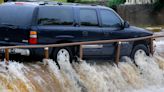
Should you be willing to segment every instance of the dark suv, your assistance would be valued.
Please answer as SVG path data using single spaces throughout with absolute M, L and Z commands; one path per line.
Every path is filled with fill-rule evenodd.
M 115 11 L 110 8 L 104 6 L 92 5 L 69 4 L 65 4 L 52 2 L 48 3 L 49 2 L 32 2 L 34 3 L 28 2 L 11 2 L 0 5 L 0 46 L 23 45 L 35 45 L 67 43 L 86 41 L 104 40 L 121 39 L 135 38 L 139 37 L 150 36 L 153 34 L 152 33 L 144 29 L 131 26 L 120 17 Z M 103 44 L 85 45 L 83 46 L 84 50 L 84 58 L 89 59 L 112 59 L 114 56 L 116 43 L 112 43 L 108 44 Z M 141 40 L 143 41 L 127 42 L 123 42 L 121 45 L 121 56 L 129 56 L 133 58 L 140 53 L 149 54 L 149 48 L 150 40 Z M 49 55 L 58 62 L 62 59 L 72 61 L 74 56 L 78 55 L 79 49 L 78 51 L 79 46 L 74 46 L 70 47 L 50 48 L 49 51 Z M 19 54 L 28 56 L 43 57 L 43 49 L 13 49 L 9 52 L 12 54 Z

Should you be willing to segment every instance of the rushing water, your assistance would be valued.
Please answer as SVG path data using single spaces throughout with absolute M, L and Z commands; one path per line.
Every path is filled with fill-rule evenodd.
M 158 90 L 156 89 L 160 87 L 159 92 L 163 92 L 164 88 L 161 87 L 164 86 L 164 61 L 163 54 L 164 50 L 162 46 L 164 47 L 164 41 L 157 41 L 159 42 L 155 42 L 156 46 L 156 51 L 154 56 L 150 57 L 139 56 L 137 61 L 135 62 L 138 66 L 137 68 L 128 57 L 123 57 L 121 61 L 118 66 L 118 68 L 116 65 L 106 62 L 104 62 L 100 64 L 90 64 L 85 62 L 87 61 L 83 61 L 80 63 L 73 63 L 72 66 L 69 62 L 65 62 L 61 61 L 60 63 L 61 67 L 61 70 L 59 70 L 55 63 L 51 60 L 43 60 L 44 62 L 27 63 L 9 62 L 9 66 L 5 66 L 4 62 L 0 62 L 0 92 L 154 92 Z M 45 62 L 49 63 L 48 64 L 47 66 Z M 150 90 L 155 90 L 153 91 Z

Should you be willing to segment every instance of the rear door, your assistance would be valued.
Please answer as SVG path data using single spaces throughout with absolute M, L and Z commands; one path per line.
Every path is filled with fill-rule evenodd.
M 81 26 L 77 27 L 79 32 L 81 33 L 81 39 L 84 41 L 92 41 L 99 40 L 103 39 L 103 32 L 100 27 L 99 24 L 98 14 L 97 9 L 91 8 L 79 8 L 79 23 L 80 25 Z M 100 44 L 94 44 L 90 45 L 85 45 L 83 46 L 84 50 L 84 54 L 86 57 L 89 56 L 97 56 L 97 57 L 102 55 L 102 45 Z
M 64 5 L 62 6 L 39 6 L 38 16 L 37 20 L 38 36 L 38 43 L 43 44 L 53 44 L 60 41 L 68 41 L 72 42 L 79 41 L 80 37 L 80 33 L 79 33 L 74 25 L 75 23 L 75 17 L 73 8 L 69 6 L 64 6 Z

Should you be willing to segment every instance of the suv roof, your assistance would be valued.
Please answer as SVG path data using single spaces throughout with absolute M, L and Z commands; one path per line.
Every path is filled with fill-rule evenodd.
M 15 5 L 19 5 L 32 6 L 37 6 L 35 7 L 40 6 L 62 6 L 75 7 L 80 7 L 93 8 L 106 8 L 110 9 L 108 7 L 97 5 L 90 5 L 75 3 L 66 3 L 54 2 L 56 1 L 52 2 L 42 1 L 44 2 L 8 2 L 0 5 L 9 5 L 10 6 Z

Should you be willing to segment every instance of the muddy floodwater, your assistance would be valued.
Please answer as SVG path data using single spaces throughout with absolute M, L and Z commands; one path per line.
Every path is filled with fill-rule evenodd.
M 100 64 L 96 64 L 96 62 L 91 64 L 84 61 L 80 63 L 73 63 L 72 65 L 68 62 L 66 62 L 60 61 L 61 69 L 59 70 L 55 63 L 51 60 L 43 60 L 45 62 L 26 63 L 19 63 L 14 61 L 10 61 L 9 63 L 8 70 L 6 70 L 6 66 L 5 66 L 4 62 L 0 62 L 0 92 L 164 92 L 164 40 L 155 40 L 156 49 L 155 47 L 155 52 L 154 56 L 149 56 L 151 57 L 140 55 L 135 63 L 139 66 L 137 68 L 133 63 L 130 58 L 126 57 L 122 58 L 120 63 L 119 63 L 118 67 L 114 64 L 112 64 L 108 62 L 104 62 Z M 43 64 L 48 61 L 48 65 Z

